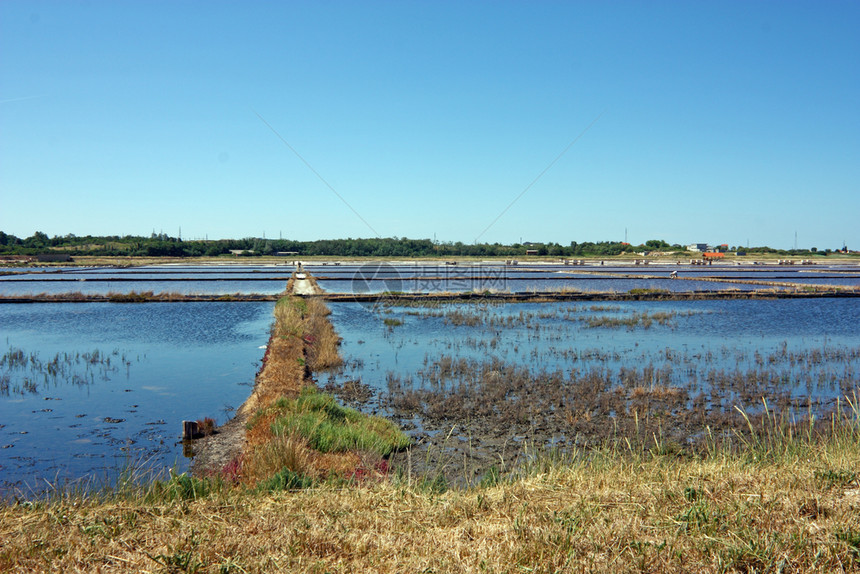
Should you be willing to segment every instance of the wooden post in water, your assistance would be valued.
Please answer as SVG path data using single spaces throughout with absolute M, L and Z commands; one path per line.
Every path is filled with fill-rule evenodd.
M 191 440 L 195 438 L 199 433 L 198 424 L 196 421 L 189 421 L 185 420 L 182 421 L 183 427 L 183 440 Z

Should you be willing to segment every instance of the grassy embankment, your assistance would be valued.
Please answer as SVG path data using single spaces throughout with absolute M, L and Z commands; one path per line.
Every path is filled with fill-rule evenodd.
M 287 298 L 276 307 L 277 321 L 253 398 L 245 407 L 251 420 L 245 457 L 230 468 L 233 476 L 199 479 L 181 475 L 166 482 L 139 482 L 128 477 L 107 491 L 56 494 L 48 500 L 16 501 L 0 505 L 0 571 L 134 571 L 175 572 L 352 571 L 523 572 L 583 571 L 818 572 L 860 571 L 860 413 L 855 397 L 824 431 L 771 416 L 764 430 L 717 443 L 702 457 L 664 451 L 657 437 L 649 444 L 620 440 L 588 452 L 523 454 L 532 461 L 507 477 L 490 471 L 479 486 L 465 490 L 446 490 L 443 484 L 394 472 L 387 475 L 383 456 L 396 442 L 383 437 L 398 436 L 384 421 L 362 417 L 340 407 L 310 387 L 309 370 L 340 360 L 322 340 L 334 337 L 320 301 Z M 383 439 L 364 442 L 379 426 Z M 372 422 L 360 432 L 361 420 Z
M 558 571 L 629 572 L 831 572 L 860 571 L 860 489 L 857 484 L 860 456 L 857 410 L 849 418 L 835 419 L 828 433 L 816 435 L 778 421 L 738 449 L 718 448 L 698 459 L 629 447 L 605 448 L 563 457 L 544 456 L 508 480 L 489 473 L 481 487 L 453 492 L 396 475 L 388 480 L 356 480 L 351 485 L 328 482 L 293 492 L 231 487 L 223 483 L 178 479 L 157 488 L 125 484 L 102 496 L 61 495 L 47 502 L 19 502 L 0 508 L 0 568 L 4 571 L 42 570 L 194 572 L 323 571 L 549 572 Z
M 321 299 L 287 296 L 280 299 L 274 309 L 275 320 L 261 369 L 252 394 L 239 410 L 237 418 L 247 423 L 246 443 L 241 457 L 233 461 L 226 470 L 228 477 L 251 487 L 285 473 L 302 484 L 337 476 L 341 478 L 354 474 L 369 457 L 383 458 L 393 450 L 407 445 L 409 440 L 388 421 L 377 417 L 370 417 L 337 405 L 333 398 L 318 391 L 312 378 L 312 373 L 335 368 L 343 362 L 338 352 L 339 340 L 328 318 L 330 311 Z
M 244 485 L 253 486 L 279 480 L 303 485 L 333 477 L 345 478 L 384 465 L 384 458 L 394 450 L 408 446 L 408 440 L 390 421 L 377 417 L 371 417 L 337 405 L 333 398 L 317 391 L 310 374 L 339 366 L 342 361 L 337 351 L 338 338 L 327 318 L 329 311 L 324 302 L 316 298 L 284 297 L 275 306 L 275 322 L 262 369 L 251 397 L 239 410 L 239 416 L 248 419 L 247 444 L 241 460 L 236 462 L 228 472 L 238 474 Z

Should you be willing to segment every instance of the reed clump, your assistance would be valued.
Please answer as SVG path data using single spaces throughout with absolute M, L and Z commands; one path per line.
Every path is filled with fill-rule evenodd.
M 176 292 L 163 292 L 155 293 L 152 291 L 144 291 L 138 292 L 133 290 L 129 292 L 108 292 L 105 297 L 107 301 L 117 303 L 132 303 L 155 302 L 175 302 L 188 300 L 190 296 Z
M 271 477 L 285 469 L 302 476 L 312 476 L 312 453 L 305 439 L 297 435 L 290 435 L 277 437 L 271 436 L 264 442 L 256 444 L 250 451 L 245 454 L 242 460 L 241 470 L 243 482 L 249 485 L 255 485 Z M 265 420 L 260 424 L 266 424 Z
M 343 364 L 338 349 L 340 340 L 328 318 L 331 312 L 321 298 L 283 297 L 276 305 L 274 313 L 275 317 L 273 336 L 281 340 L 298 339 L 303 343 L 303 359 L 313 371 L 335 368 Z
M 107 381 L 122 368 L 129 370 L 133 362 L 130 356 L 118 349 L 109 352 L 97 349 L 90 352 L 58 352 L 50 360 L 44 359 L 36 352 L 26 352 L 20 348 L 10 347 L 6 352 L 0 355 L 0 396 L 19 395 L 23 396 L 38 394 L 48 389 L 62 385 L 71 385 L 82 387 L 94 384 L 98 381 Z
M 204 436 L 210 436 L 215 432 L 216 428 L 215 420 L 210 417 L 205 417 L 205 418 L 197 420 L 198 430 L 199 433 Z

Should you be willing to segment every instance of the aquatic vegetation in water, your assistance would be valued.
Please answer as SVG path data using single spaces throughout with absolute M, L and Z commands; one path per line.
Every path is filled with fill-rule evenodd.
M 540 442 L 551 439 L 558 445 L 602 440 L 615 435 L 636 436 L 643 440 L 655 433 L 679 444 L 693 444 L 699 441 L 705 427 L 716 433 L 746 432 L 750 422 L 735 407 L 744 404 L 745 413 L 754 418 L 765 414 L 769 405 L 784 415 L 799 418 L 827 413 L 834 403 L 810 392 L 818 382 L 835 394 L 853 395 L 860 386 L 860 380 L 848 364 L 839 369 L 836 361 L 828 368 L 829 378 L 820 378 L 816 375 L 804 379 L 769 363 L 764 368 L 730 369 L 708 366 L 713 357 L 705 358 L 705 365 L 698 371 L 682 367 L 683 354 L 661 364 L 602 366 L 548 370 L 540 365 L 514 364 L 495 358 L 482 360 L 444 355 L 427 362 L 410 376 L 391 371 L 386 376 L 387 389 L 381 396 L 381 405 L 403 420 L 419 418 L 426 429 L 444 429 L 456 425 L 466 428 L 488 428 L 497 433 L 529 436 Z M 856 350 L 848 349 L 836 353 L 845 357 L 853 356 Z
M 582 316 L 578 319 L 591 328 L 600 327 L 616 328 L 622 326 L 631 329 L 636 327 L 649 328 L 655 323 L 659 325 L 673 327 L 677 326 L 675 319 L 679 314 L 688 316 L 693 314 L 693 311 L 680 312 L 676 311 L 660 311 L 650 312 L 645 311 L 640 313 L 636 312 L 619 316 L 600 316 L 590 315 Z
M 90 352 L 67 352 L 57 353 L 49 360 L 43 360 L 37 352 L 26 353 L 23 349 L 10 347 L 6 353 L 0 356 L 0 392 L 1 396 L 36 394 L 48 388 L 66 384 L 77 386 L 87 386 L 98 380 L 108 381 L 111 375 L 118 372 L 122 367 L 127 373 L 133 362 L 126 352 L 115 349 L 109 353 L 96 349 Z
M 539 311 L 521 311 L 515 314 L 494 314 L 485 312 L 486 308 L 481 305 L 455 305 L 442 308 L 437 305 L 436 309 L 431 311 L 410 311 L 405 314 L 426 318 L 441 317 L 446 325 L 458 327 L 471 327 L 484 326 L 498 328 L 506 328 L 524 326 L 539 329 L 544 322 L 559 319 L 582 322 L 589 328 L 600 327 L 612 328 L 625 327 L 632 329 L 638 327 L 648 329 L 654 324 L 671 327 L 677 327 L 677 318 L 703 313 L 704 311 L 685 310 L 659 311 L 660 310 L 638 312 L 615 305 L 592 305 L 587 308 L 583 306 L 555 306 Z M 598 316 L 597 312 L 612 313 Z

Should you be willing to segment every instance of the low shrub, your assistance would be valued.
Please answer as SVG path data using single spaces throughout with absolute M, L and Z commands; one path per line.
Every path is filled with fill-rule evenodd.
M 196 421 L 198 426 L 198 433 L 204 436 L 208 436 L 214 434 L 216 426 L 214 418 L 209 417 L 205 417 L 204 419 Z

